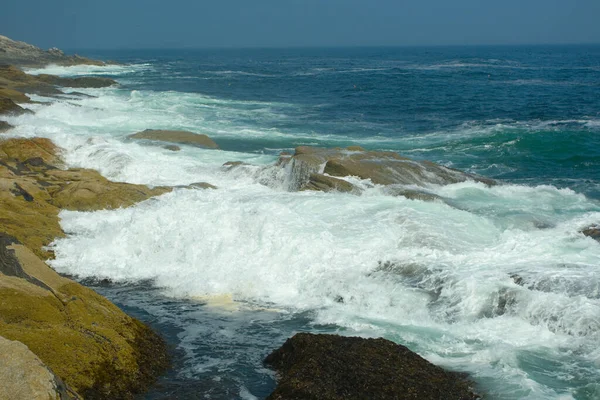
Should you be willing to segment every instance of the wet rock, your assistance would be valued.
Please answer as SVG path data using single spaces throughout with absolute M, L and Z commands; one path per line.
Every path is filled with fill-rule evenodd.
M 44 82 L 49 84 L 54 85 L 65 87 L 84 88 L 103 88 L 118 84 L 115 80 L 109 78 L 99 77 L 85 77 L 67 78 L 50 75 L 46 74 L 42 74 L 37 76 L 38 81 Z
M 384 192 L 388 195 L 393 196 L 400 196 L 405 197 L 410 200 L 430 201 L 444 201 L 440 196 L 425 191 L 405 188 L 400 186 L 387 186 Z
M 0 399 L 55 400 L 74 400 L 81 398 L 69 388 L 33 353 L 24 344 L 17 341 L 8 340 L 0 336 L 0 354 L 2 354 L 2 361 L 0 365 Z
M 247 165 L 249 165 L 241 161 L 228 161 L 223 164 L 222 167 L 229 169 L 235 168 L 240 166 Z
M 66 55 L 60 50 L 54 47 L 46 51 L 27 43 L 13 40 L 7 37 L 0 35 L 0 64 L 11 64 L 29 67 L 41 67 L 49 64 L 66 65 L 77 65 L 81 64 L 96 65 L 104 65 L 104 62 L 93 60 L 75 55 L 72 56 Z
M 167 145 L 162 147 L 166 148 L 165 149 L 176 152 L 176 151 L 180 151 L 182 149 L 179 146 L 175 145 Z
M 15 66 L 9 65 L 0 65 L 0 84 L 7 92 L 8 95 L 14 91 L 21 93 L 33 93 L 45 96 L 51 96 L 59 94 L 62 94 L 62 92 L 49 83 L 39 80 L 37 76 L 27 74 Z M 20 102 L 18 94 L 16 100 L 13 95 L 10 96 L 5 96 L 13 99 L 15 101 Z
M 13 126 L 5 121 L 0 120 L 0 133 L 3 133 L 8 131 L 13 128 Z
M 23 108 L 17 104 L 12 100 L 8 98 L 4 98 L 0 97 L 0 115 L 4 114 L 5 115 L 21 115 L 27 113 L 31 113 L 31 111 Z
M 489 185 L 494 184 L 493 180 L 449 168 L 427 161 L 417 161 L 402 157 L 396 153 L 384 151 L 366 151 L 359 147 L 352 147 L 345 149 L 335 148 L 333 149 L 299 146 L 292 157 L 282 155 L 276 165 L 289 169 L 289 173 L 293 178 L 290 185 L 290 190 L 299 190 L 309 183 L 312 174 L 325 174 L 335 177 L 354 176 L 364 179 L 370 179 L 374 184 L 389 185 L 406 185 L 425 186 L 431 184 L 449 184 L 472 180 L 485 183 Z
M 147 129 L 143 131 L 129 136 L 132 139 L 143 139 L 168 142 L 190 145 L 210 149 L 218 149 L 218 145 L 210 138 L 206 135 L 193 133 L 188 131 L 170 130 L 161 130 Z
M 18 91 L 13 89 L 5 88 L 0 87 L 0 98 L 7 98 L 12 100 L 13 102 L 18 103 L 27 103 L 31 101 L 29 97 L 22 93 Z
M 480 397 L 472 391 L 470 382 L 461 374 L 447 371 L 430 363 L 407 348 L 384 339 L 366 339 L 355 337 L 345 337 L 334 335 L 300 333 L 287 340 L 281 348 L 273 352 L 265 359 L 265 363 L 275 369 L 279 376 L 278 385 L 275 390 L 267 399 L 271 400 L 296 399 L 346 400 L 351 399 L 476 399 Z
M 355 192 L 359 192 L 359 189 L 355 188 L 352 184 L 344 180 L 321 174 L 311 174 L 307 183 L 303 188 L 303 190 L 312 190 L 328 192 L 331 191 L 345 192 L 347 193 L 355 191 Z
M 586 228 L 581 231 L 582 234 L 598 241 L 600 241 L 600 225 L 593 225 L 591 226 Z

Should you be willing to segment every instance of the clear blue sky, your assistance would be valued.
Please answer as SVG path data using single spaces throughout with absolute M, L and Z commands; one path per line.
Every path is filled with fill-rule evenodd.
M 55 46 L 68 49 L 87 48 L 236 47 L 257 46 L 266 47 L 311 46 L 429 45 L 487 44 L 600 43 L 600 0 L 331 0 L 6 0 L 0 8 L 0 34 L 32 43 L 44 48 Z

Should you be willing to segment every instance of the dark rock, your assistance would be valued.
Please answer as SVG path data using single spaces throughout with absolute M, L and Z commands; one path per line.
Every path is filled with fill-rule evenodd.
M 0 120 L 0 133 L 3 133 L 13 128 L 13 126 L 5 121 Z
M 13 115 L 21 115 L 27 113 L 32 113 L 31 111 L 23 108 L 17 104 L 13 100 L 6 98 L 0 98 L 0 114 Z
M 586 228 L 581 231 L 582 234 L 598 241 L 600 241 L 600 225 L 593 225 L 591 226 Z
M 166 149 L 172 151 L 179 151 L 182 149 L 179 146 L 175 145 L 167 145 L 163 147 Z
M 472 391 L 471 384 L 463 374 L 447 371 L 430 363 L 407 348 L 384 339 L 366 339 L 355 337 L 345 337 L 334 335 L 300 333 L 287 340 L 283 346 L 269 355 L 265 360 L 266 364 L 274 368 L 279 374 L 279 383 L 275 390 L 267 399 L 272 400 L 294 399 L 299 400 L 398 399 L 430 399 L 449 400 L 476 399 L 480 397 Z
M 39 81 L 47 83 L 54 85 L 65 87 L 84 88 L 100 88 L 112 86 L 118 83 L 114 80 L 109 78 L 99 77 L 87 77 L 67 78 L 44 74 L 41 74 L 36 77 Z
M 385 194 L 392 196 L 401 196 L 411 200 L 430 201 L 444 201 L 441 197 L 432 193 L 427 192 L 420 190 L 409 189 L 402 187 L 390 186 L 386 187 Z

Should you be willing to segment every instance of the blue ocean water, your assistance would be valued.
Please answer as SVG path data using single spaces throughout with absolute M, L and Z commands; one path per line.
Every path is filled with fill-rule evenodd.
M 116 78 L 119 87 L 82 90 L 93 97 L 66 96 L 59 100 L 36 97 L 35 114 L 14 118 L 14 135 L 51 137 L 63 150 L 68 165 L 97 169 L 110 179 L 152 185 L 184 185 L 202 180 L 218 186 L 217 190 L 181 189 L 127 209 L 89 213 L 61 212 L 62 225 L 69 237 L 55 241 L 53 266 L 60 272 L 75 274 L 129 312 L 147 321 L 164 334 L 176 354 L 174 368 L 146 398 L 256 399 L 266 397 L 276 384 L 274 374 L 262 366 L 262 358 L 296 331 L 333 332 L 351 335 L 382 336 L 407 346 L 436 364 L 469 373 L 481 391 L 492 399 L 600 399 L 600 244 L 580 233 L 583 228 L 600 222 L 600 46 L 526 46 L 520 47 L 482 47 L 82 51 L 84 55 L 123 63 L 105 67 L 50 67 L 30 73 L 53 73 L 66 76 L 98 75 Z M 333 146 L 359 145 L 372 150 L 390 150 L 497 179 L 502 185 L 491 187 L 472 182 L 426 188 L 444 201 L 427 202 L 390 196 L 378 185 L 354 179 L 363 195 L 287 191 L 282 170 L 273 166 L 279 153 L 300 145 Z M 134 142 L 126 136 L 146 128 L 185 129 L 211 136 L 222 149 L 217 151 L 183 146 L 180 152 L 165 150 L 159 142 Z M 230 172 L 220 166 L 231 160 L 250 164 Z M 97 283 L 109 278 L 111 285 Z

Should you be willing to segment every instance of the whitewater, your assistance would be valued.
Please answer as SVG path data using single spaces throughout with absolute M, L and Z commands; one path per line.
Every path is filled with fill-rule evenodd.
M 544 69 L 515 50 L 514 60 L 504 54 L 472 58 L 448 54 L 424 62 L 416 55 L 395 61 L 390 54 L 374 63 L 365 55 L 357 61 L 352 54 L 334 57 L 294 55 L 283 68 L 270 55 L 239 60 L 227 52 L 204 64 L 186 54 L 138 57 L 126 65 L 51 67 L 26 72 L 69 76 L 98 75 L 114 77 L 121 86 L 102 89 L 83 89 L 57 99 L 32 95 L 34 114 L 10 118 L 10 136 L 51 138 L 61 148 L 68 167 L 94 168 L 111 180 L 142 184 L 181 186 L 172 192 L 125 209 L 91 212 L 61 211 L 61 225 L 68 236 L 51 244 L 56 256 L 49 264 L 61 273 L 73 275 L 162 332 L 178 354 L 175 369 L 148 398 L 160 398 L 167 393 L 201 393 L 208 398 L 264 398 L 274 386 L 274 375 L 260 364 L 263 357 L 297 331 L 313 331 L 386 338 L 405 345 L 435 364 L 469 373 L 481 392 L 493 399 L 600 399 L 600 244 L 580 231 L 600 221 L 599 181 L 600 130 L 598 102 L 578 113 L 564 108 L 552 115 L 528 117 L 502 104 L 496 109 L 465 118 L 462 112 L 426 103 L 421 121 L 385 112 L 394 100 L 371 91 L 415 73 L 434 82 L 426 94 L 433 98 L 438 80 L 448 78 L 463 82 L 489 82 L 488 71 L 515 75 L 496 77 L 502 86 L 534 93 L 541 85 L 560 98 L 563 89 L 576 91 L 582 80 L 556 79 Z M 362 189 L 361 195 L 334 192 L 290 191 L 290 172 L 275 165 L 280 153 L 300 145 L 333 146 L 359 145 L 369 149 L 398 151 L 405 156 L 429 160 L 500 180 L 496 187 L 470 181 L 443 186 L 429 185 L 424 188 L 440 200 L 424 201 L 391 196 L 384 186 L 354 177 L 345 178 Z M 183 129 L 210 135 L 223 150 L 207 150 L 184 145 L 178 153 L 164 148 L 164 143 L 133 141 L 126 136 L 148 128 Z M 303 97 L 278 93 L 282 79 L 294 81 L 317 78 L 329 83 Z M 343 108 L 362 87 L 378 99 L 379 108 Z M 600 71 L 576 64 L 588 85 L 598 88 Z M 218 189 L 192 189 L 183 186 L 206 181 Z M 222 167 L 228 160 L 246 163 L 237 169 Z M 341 79 L 346 81 L 348 93 L 338 91 Z M 531 70 L 543 70 L 543 76 L 531 76 Z

